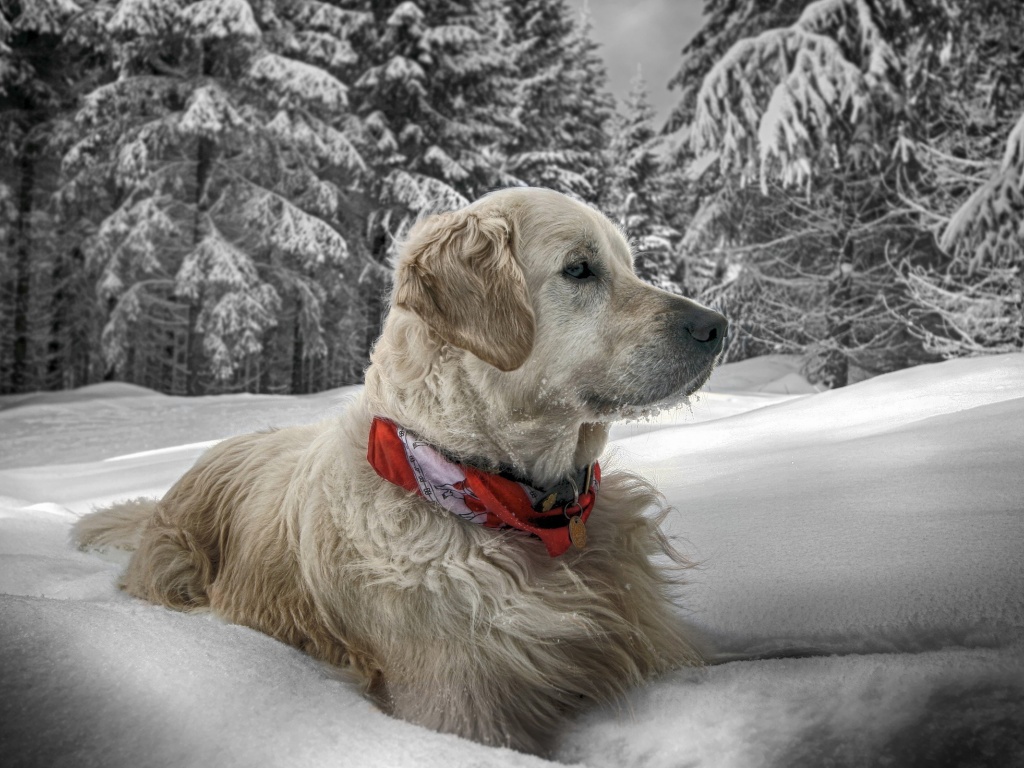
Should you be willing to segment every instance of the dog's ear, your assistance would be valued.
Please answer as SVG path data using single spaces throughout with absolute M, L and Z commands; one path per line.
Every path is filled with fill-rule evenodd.
M 394 305 L 414 312 L 437 334 L 448 343 L 468 351 L 502 371 L 509 371 L 522 366 L 533 348 L 535 321 L 524 276 L 513 254 L 511 224 L 504 216 L 464 211 L 435 215 L 420 222 L 412 230 L 401 254 L 396 274 Z

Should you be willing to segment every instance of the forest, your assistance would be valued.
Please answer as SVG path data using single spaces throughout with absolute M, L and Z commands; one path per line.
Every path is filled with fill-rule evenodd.
M 586 15 L 553 0 L 0 0 L 0 394 L 70 388 L 114 378 L 175 395 L 232 392 L 305 393 L 360 382 L 382 320 L 396 245 L 416 217 L 461 206 L 493 189 L 524 184 L 554 188 L 598 207 L 621 225 L 635 249 L 637 272 L 647 281 L 722 309 L 732 321 L 727 360 L 778 352 L 801 355 L 807 378 L 828 388 L 928 361 L 1024 350 L 1024 4 L 1017 0 L 704 0 L 704 26 L 680 51 L 671 116 L 659 122 L 640 76 L 624 101 L 609 94 L 604 62 Z

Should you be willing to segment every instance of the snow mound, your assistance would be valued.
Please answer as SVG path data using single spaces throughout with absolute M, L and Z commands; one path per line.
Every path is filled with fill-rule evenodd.
M 31 405 L 47 405 L 63 403 L 74 403 L 98 399 L 149 396 L 164 397 L 160 393 L 142 386 L 124 382 L 102 382 L 97 384 L 87 385 L 76 389 L 48 392 L 37 392 L 20 395 L 9 395 L 0 397 L 0 410 Z
M 186 615 L 140 605 L 126 598 L 111 598 L 102 603 L 7 596 L 0 603 L 0 667 L 6 696 L 0 706 L 0 744 L 4 745 L 5 766 L 199 766 L 417 766 L 447 768 L 454 764 L 488 766 L 537 766 L 544 762 L 504 750 L 495 750 L 416 727 L 381 715 L 359 693 L 357 687 L 307 656 L 251 629 L 222 623 L 209 616 Z M 40 661 L 45 659 L 49 669 L 41 675 Z
M 812 394 L 818 392 L 818 388 L 808 382 L 801 373 L 802 364 L 799 356 L 787 355 L 768 355 L 717 366 L 705 387 L 706 392 L 752 393 L 757 392 L 775 394 Z
M 243 394 L 190 397 L 168 396 L 128 384 L 97 384 L 101 392 L 115 392 L 124 387 L 129 396 L 121 397 L 111 394 L 98 398 L 89 396 L 95 388 L 86 387 L 66 393 L 64 399 L 50 399 L 0 411 L 0 431 L 5 437 L 0 443 L 0 468 L 85 462 L 166 447 L 221 439 L 237 434 L 310 422 L 340 411 L 358 387 L 350 386 L 311 395 L 285 396 Z M 45 399 L 62 393 L 44 393 Z

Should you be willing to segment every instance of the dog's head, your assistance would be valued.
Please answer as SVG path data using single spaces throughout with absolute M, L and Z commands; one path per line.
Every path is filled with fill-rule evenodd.
M 393 306 L 413 313 L 440 341 L 465 352 L 462 364 L 477 367 L 484 378 L 504 377 L 503 391 L 516 393 L 523 409 L 547 402 L 574 410 L 589 420 L 608 420 L 677 399 L 695 391 L 706 381 L 722 349 L 728 325 L 723 315 L 644 283 L 634 274 L 631 251 L 620 231 L 599 212 L 550 190 L 516 188 L 494 193 L 462 210 L 426 218 L 412 229 L 398 262 Z

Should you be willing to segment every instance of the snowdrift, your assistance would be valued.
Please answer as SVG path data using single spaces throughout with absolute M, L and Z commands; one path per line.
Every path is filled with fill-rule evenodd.
M 594 710 L 566 725 L 557 756 L 562 762 L 592 766 L 1024 766 L 1024 354 L 924 366 L 817 394 L 785 358 L 768 358 L 722 367 L 693 406 L 614 428 L 609 462 L 652 476 L 677 509 L 669 525 L 687 554 L 701 562 L 679 606 L 717 652 L 716 665 L 674 673 L 635 691 L 618 706 Z M 221 396 L 186 400 L 130 388 L 102 388 L 4 401 L 0 415 L 0 745 L 4 766 L 252 766 L 540 766 L 544 760 L 427 731 L 380 714 L 334 671 L 259 633 L 200 615 L 187 616 L 128 598 L 113 586 L 122 564 L 75 551 L 67 545 L 68 527 L 79 514 L 112 498 L 164 491 L 210 443 L 233 433 L 311 420 L 342 409 L 347 390 L 304 397 Z

